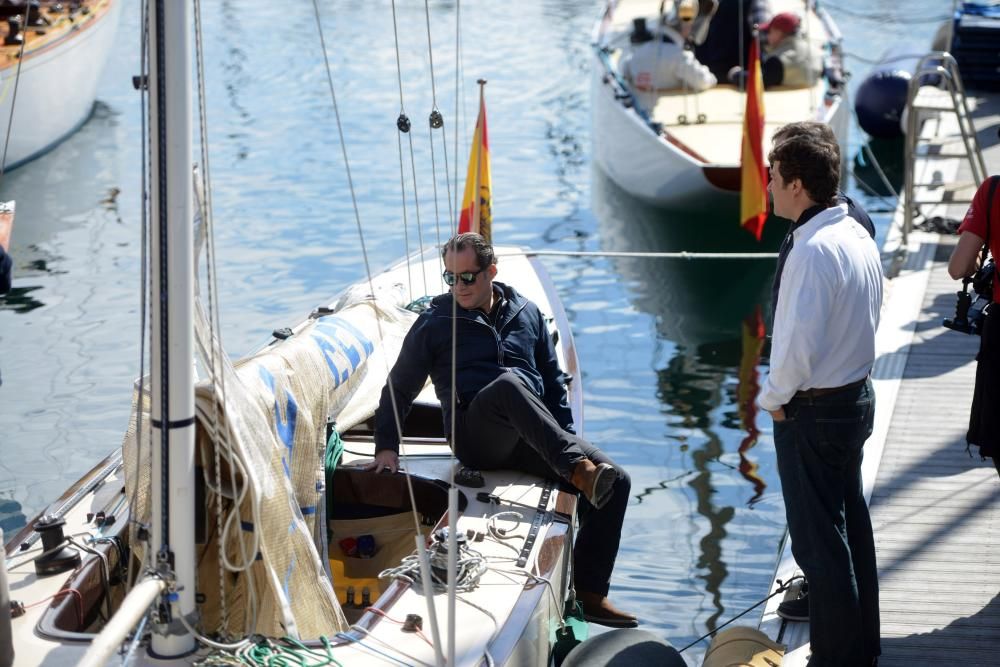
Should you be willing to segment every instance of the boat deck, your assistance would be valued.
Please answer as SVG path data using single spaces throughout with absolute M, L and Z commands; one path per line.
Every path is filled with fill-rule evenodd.
M 979 338 L 944 329 L 941 319 L 954 316 L 955 292 L 962 286 L 948 276 L 946 266 L 957 236 L 917 230 L 909 236 L 907 259 L 887 286 L 883 316 L 876 342 L 877 358 L 873 374 L 877 398 L 876 430 L 867 444 L 863 473 L 873 521 L 880 578 L 882 666 L 995 665 L 1000 646 L 1000 481 L 991 461 L 966 453 L 965 435 L 972 395 Z M 947 204 L 957 188 L 949 186 L 972 180 L 966 161 L 944 155 L 955 140 L 946 136 L 954 126 L 944 117 L 930 126 L 941 135 L 940 147 L 932 147 L 916 160 L 917 183 L 923 177 L 941 184 L 918 193 L 917 200 L 925 200 L 936 191 L 940 206 L 923 207 L 918 223 L 936 216 L 961 220 L 968 204 Z M 977 105 L 973 115 L 989 173 L 1000 173 L 1000 95 L 969 92 Z M 808 623 L 783 623 L 774 613 L 780 596 L 768 603 L 760 628 L 791 648 L 782 665 L 804 665 L 808 656 Z M 787 546 L 776 576 L 785 580 L 795 571 Z M 887 240 L 884 256 L 890 266 L 890 253 L 901 241 L 894 231 Z M 899 208 L 892 229 L 897 230 L 903 214 Z

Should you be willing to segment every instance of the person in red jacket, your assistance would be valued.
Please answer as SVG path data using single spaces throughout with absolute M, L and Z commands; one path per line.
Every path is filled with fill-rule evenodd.
M 996 410 L 1000 402 L 1000 308 L 996 305 L 1000 295 L 1000 283 L 994 270 L 992 285 L 992 303 L 987 307 L 981 337 L 967 439 L 968 445 L 977 445 L 982 456 L 991 458 L 1000 475 L 1000 411 Z M 1000 176 L 994 176 L 985 180 L 979 187 L 959 229 L 959 239 L 948 264 L 949 275 L 956 280 L 971 276 L 980 269 L 979 262 L 984 244 L 988 246 L 990 254 L 995 258 L 1000 250 Z
M 4 294 L 8 292 L 11 286 L 12 260 L 8 252 L 12 227 L 12 214 L 0 212 L 0 294 Z

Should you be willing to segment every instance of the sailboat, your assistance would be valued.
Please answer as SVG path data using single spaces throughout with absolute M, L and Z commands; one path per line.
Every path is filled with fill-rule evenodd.
M 90 117 L 100 77 L 114 41 L 121 10 L 121 0 L 79 0 L 72 2 L 45 1 L 40 2 L 5 3 L 0 8 L 0 19 L 7 23 L 0 31 L 4 41 L 0 45 L 0 137 L 8 142 L 3 160 L 3 169 L 14 168 L 49 150 L 72 133 Z
M 631 195 L 654 205 L 676 208 L 700 208 L 722 198 L 738 202 L 745 92 L 724 80 L 698 93 L 686 88 L 641 90 L 625 76 L 621 65 L 632 47 L 634 21 L 643 19 L 651 33 L 676 3 L 657 0 L 609 0 L 604 14 L 594 27 L 591 72 L 592 131 L 594 160 L 609 177 Z M 801 18 L 801 24 L 816 51 L 824 54 L 823 74 L 805 86 L 779 86 L 764 91 L 764 146 L 770 146 L 774 131 L 790 122 L 812 120 L 827 123 L 846 147 L 849 112 L 842 65 L 841 36 L 831 17 L 812 0 L 772 0 L 769 4 L 772 14 L 792 13 Z M 717 14 L 708 24 L 708 30 L 716 29 L 723 17 Z M 733 1 L 730 6 L 750 4 Z
M 445 291 L 437 249 L 424 249 L 348 288 L 242 360 L 230 362 L 217 337 L 217 317 L 197 299 L 196 246 L 204 242 L 212 259 L 210 190 L 192 188 L 191 8 L 187 3 L 157 0 L 148 9 L 149 63 L 139 86 L 148 90 L 150 115 L 151 306 L 151 372 L 137 380 L 132 421 L 121 448 L 115 450 L 6 544 L 0 595 L 9 592 L 11 619 L 0 618 L 0 665 L 13 657 L 19 665 L 102 665 L 121 655 L 129 664 L 176 664 L 327 659 L 343 664 L 549 664 L 555 642 L 575 636 L 563 610 L 573 606 L 571 559 L 577 496 L 551 481 L 512 471 L 482 471 L 480 484 L 459 489 L 452 481 L 458 466 L 443 433 L 440 403 L 427 387 L 401 429 L 403 474 L 376 474 L 357 464 L 373 456 L 373 412 L 390 367 L 424 297 Z M 541 265 L 512 248 L 497 247 L 500 279 L 514 285 L 548 316 L 561 366 L 579 379 L 579 365 L 565 312 Z M 571 410 L 582 425 L 582 394 L 578 381 L 569 388 Z M 195 356 L 204 379 L 195 381 Z

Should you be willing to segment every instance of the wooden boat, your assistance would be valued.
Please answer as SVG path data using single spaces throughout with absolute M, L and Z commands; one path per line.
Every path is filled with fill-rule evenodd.
M 257 660 L 277 655 L 326 656 L 343 664 L 457 664 L 548 665 L 555 641 L 567 634 L 563 609 L 572 602 L 570 565 L 577 497 L 550 481 L 513 471 L 484 471 L 482 488 L 449 486 L 455 465 L 444 437 L 440 404 L 427 387 L 403 426 L 402 474 L 377 474 L 362 469 L 373 453 L 372 418 L 382 386 L 422 297 L 445 291 L 436 249 L 416 255 L 348 289 L 245 359 L 230 365 L 211 329 L 211 318 L 191 303 L 195 289 L 189 147 L 177 142 L 159 146 L 153 133 L 151 164 L 164 170 L 151 178 L 154 246 L 151 293 L 166 296 L 153 304 L 153 330 L 170 329 L 166 336 L 153 336 L 152 373 L 138 384 L 133 421 L 122 445 L 6 544 L 5 568 L 15 606 L 9 634 L 18 665 L 101 665 L 123 650 L 131 664 L 194 664 L 207 658 Z M 184 48 L 191 16 L 184 4 L 162 1 L 152 6 L 150 35 L 162 35 L 150 54 L 151 127 L 169 127 L 174 136 L 185 136 L 192 115 L 186 103 L 192 62 Z M 498 277 L 532 299 L 549 318 L 562 367 L 578 379 L 580 374 L 567 318 L 542 267 L 513 248 L 496 248 L 503 256 Z M 581 425 L 582 388 L 574 381 L 569 402 Z M 206 379 L 195 385 L 191 360 L 197 350 Z M 157 114 L 157 97 L 169 90 L 167 119 Z M 160 248 L 168 258 L 169 282 L 160 283 Z M 452 596 L 443 589 L 454 571 Z M 426 561 L 410 554 L 427 550 Z
M 3 168 L 12 169 L 51 149 L 81 126 L 90 116 L 100 78 L 115 36 L 122 3 L 118 0 L 79 0 L 72 2 L 43 1 L 29 15 L 27 25 L 23 28 L 24 3 L 6 5 L 0 9 L 0 20 L 6 21 L 0 28 L 3 41 L 0 45 L 0 137 L 10 139 Z
M 595 161 L 617 184 L 632 195 L 653 204 L 681 208 L 704 205 L 722 196 L 738 202 L 742 132 L 746 95 L 735 86 L 724 82 L 698 93 L 678 89 L 639 91 L 621 73 L 620 64 L 628 48 L 634 18 L 645 17 L 651 27 L 660 19 L 660 0 L 612 0 L 594 30 L 591 73 L 592 135 Z M 774 14 L 791 11 L 805 17 L 801 25 L 826 55 L 826 74 L 810 86 L 795 88 L 779 86 L 764 92 L 765 126 L 764 139 L 765 155 L 775 130 L 792 121 L 815 120 L 829 124 L 842 143 L 846 143 L 849 112 L 841 65 L 841 37 L 829 14 L 809 3 L 808 11 L 802 0 L 772 0 L 770 7 Z

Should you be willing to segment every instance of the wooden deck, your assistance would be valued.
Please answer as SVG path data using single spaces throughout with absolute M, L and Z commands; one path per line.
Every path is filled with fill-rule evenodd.
M 944 268 L 954 240 L 945 236 L 937 249 L 903 373 L 870 503 L 879 565 L 883 655 L 880 666 L 955 665 L 996 665 L 1000 654 L 1000 481 L 992 464 L 966 453 L 965 438 L 979 339 L 942 328 L 941 318 L 953 314 L 956 284 Z
M 882 650 L 879 667 L 994 666 L 1000 664 L 1000 480 L 992 462 L 966 452 L 965 435 L 972 395 L 979 338 L 947 330 L 941 320 L 954 315 L 955 294 L 962 284 L 948 277 L 946 264 L 957 237 L 918 230 L 908 238 L 906 260 L 887 284 L 873 373 L 877 404 L 875 430 L 866 445 L 863 475 L 873 521 L 879 571 Z M 924 150 L 916 161 L 917 183 L 936 183 L 921 190 L 915 200 L 937 199 L 941 205 L 921 206 L 920 222 L 936 216 L 961 220 L 968 204 L 950 204 L 962 184 L 972 180 L 967 162 L 953 157 L 954 137 L 942 136 L 939 145 Z M 1000 174 L 1000 95 L 971 93 L 974 121 L 989 173 Z M 774 614 L 779 598 L 771 600 L 765 610 L 759 628 L 790 647 L 782 666 L 804 665 L 808 658 L 808 623 L 785 623 Z M 895 268 L 891 255 L 902 243 L 898 230 L 903 216 L 899 208 L 883 252 L 887 267 Z M 797 571 L 786 543 L 775 577 L 786 580 Z M 944 115 L 924 127 L 931 135 L 946 135 L 957 126 Z
M 965 437 L 972 394 L 979 338 L 943 329 L 941 318 L 953 316 L 958 283 L 948 276 L 946 267 L 956 236 L 924 234 L 935 242 L 933 261 L 927 266 L 928 278 L 870 501 L 879 567 L 883 654 L 880 666 L 964 665 L 1000 665 L 1000 479 L 991 461 L 982 461 L 976 452 L 967 455 Z M 973 116 L 989 173 L 1000 173 L 1000 94 L 969 93 L 976 107 Z M 968 163 L 958 160 L 951 169 L 929 155 L 916 163 L 925 172 L 945 172 L 944 182 L 962 183 L 972 181 Z M 935 211 L 925 211 L 925 217 L 937 215 L 961 220 L 968 205 L 944 205 Z

